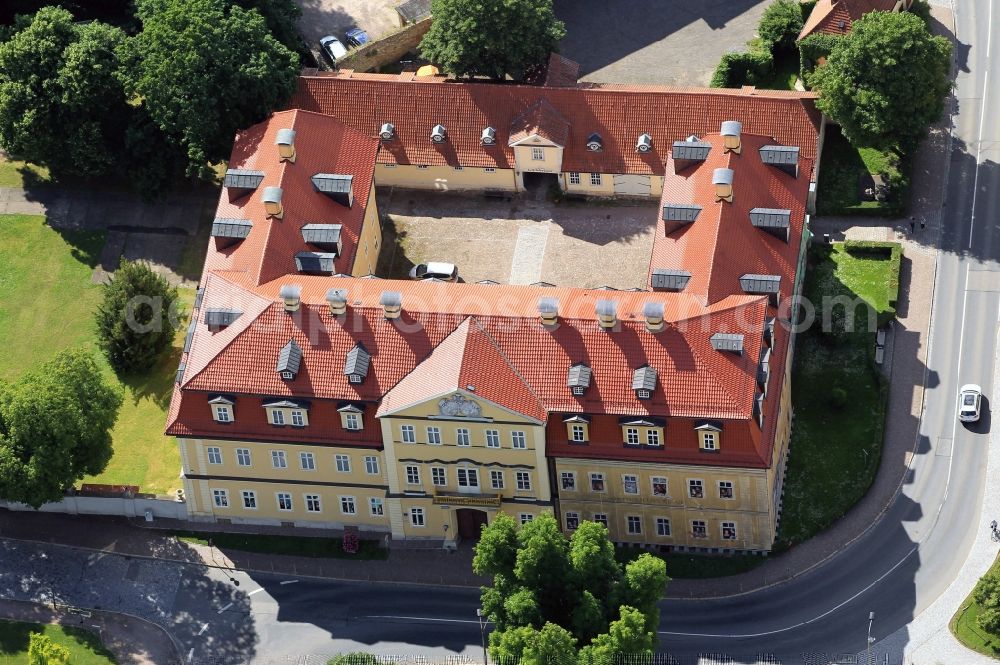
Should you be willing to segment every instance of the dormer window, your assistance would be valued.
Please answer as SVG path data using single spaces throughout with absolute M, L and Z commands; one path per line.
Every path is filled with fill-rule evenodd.
M 212 412 L 213 420 L 219 423 L 230 423 L 234 421 L 234 399 L 223 395 L 217 395 L 208 400 Z
M 582 386 L 572 386 L 571 391 L 574 396 L 580 396 L 584 395 L 586 389 Z
M 362 381 L 362 375 L 357 373 L 349 374 L 349 382 L 353 384 L 360 384 Z
M 289 425 L 302 428 L 308 426 L 308 403 L 288 400 L 278 400 L 276 401 L 266 401 L 262 404 L 267 414 L 267 419 L 270 424 L 277 426 L 282 426 Z
M 589 429 L 590 419 L 585 416 L 575 414 L 564 419 L 567 429 L 567 438 L 570 443 L 581 444 L 585 444 L 589 442 Z
M 625 447 L 640 447 L 644 446 L 656 448 L 661 447 L 664 441 L 664 431 L 666 424 L 665 420 L 660 418 L 646 418 L 625 417 L 618 420 L 622 431 L 622 441 Z
M 644 389 L 637 389 L 636 394 L 638 399 L 651 399 L 651 391 Z
M 289 371 L 284 371 L 282 372 L 281 373 L 281 378 L 285 380 L 290 380 L 294 379 L 295 375 L 295 374 Z
M 657 375 L 655 368 L 648 365 L 644 365 L 635 370 L 633 374 L 632 388 L 635 392 L 637 398 L 643 400 L 650 399 L 653 391 L 656 385 Z
M 574 396 L 580 396 L 584 395 L 591 382 L 592 374 L 591 368 L 585 364 L 581 363 L 576 363 L 569 368 L 567 380 L 567 385 Z
M 368 373 L 371 360 L 371 356 L 363 344 L 359 343 L 349 351 L 345 359 L 344 375 L 348 377 L 349 384 L 361 384 Z
M 350 431 L 359 431 L 363 429 L 363 409 L 359 406 L 355 404 L 346 404 L 337 409 L 341 419 L 341 424 L 344 429 Z
M 280 350 L 276 370 L 280 377 L 285 380 L 293 380 L 299 371 L 302 358 L 302 350 L 293 338 Z

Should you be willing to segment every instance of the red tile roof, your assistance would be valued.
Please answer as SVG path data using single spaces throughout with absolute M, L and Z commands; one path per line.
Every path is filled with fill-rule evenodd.
M 779 143 L 799 146 L 806 157 L 815 158 L 821 116 L 815 107 L 813 93 L 743 89 L 697 89 L 644 86 L 584 85 L 566 88 L 446 82 L 441 76 L 408 80 L 396 75 L 362 74 L 347 71 L 303 76 L 290 106 L 329 114 L 368 136 L 376 137 L 383 123 L 394 123 L 397 139 L 385 142 L 377 160 L 381 163 L 509 168 L 514 166 L 513 150 L 508 145 L 515 119 L 544 99 L 569 123 L 563 158 L 563 171 L 662 175 L 672 142 L 694 134 L 717 133 L 723 120 L 741 120 L 745 133 L 774 136 Z M 441 123 L 448 129 L 448 141 L 440 145 L 430 142 L 431 127 Z M 488 126 L 497 129 L 497 145 L 488 148 L 480 144 L 481 131 Z M 646 132 L 653 137 L 653 149 L 646 154 L 635 151 L 636 139 Z M 595 152 L 586 150 L 587 139 L 593 132 L 602 135 L 603 151 Z
M 861 18 L 864 14 L 874 11 L 893 11 L 897 0 L 818 0 L 798 36 L 798 41 L 814 33 L 824 33 L 840 35 L 850 32 L 853 22 Z

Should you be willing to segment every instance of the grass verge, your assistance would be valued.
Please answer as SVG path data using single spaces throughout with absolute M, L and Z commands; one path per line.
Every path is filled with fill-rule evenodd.
M 949 628 L 954 636 L 965 646 L 970 649 L 993 658 L 1000 658 L 1000 635 L 991 634 L 982 629 L 977 623 L 977 619 L 983 608 L 976 603 L 971 592 L 968 597 L 964 600 L 949 623 Z M 998 557 L 987 574 L 1000 574 L 1000 557 Z
M 893 155 L 870 148 L 856 148 L 849 143 L 836 126 L 829 126 L 823 147 L 822 166 L 818 190 L 817 211 L 819 215 L 857 215 L 894 216 L 902 213 L 901 201 L 905 201 L 907 193 L 906 178 L 899 160 Z M 867 176 L 881 174 L 890 185 L 891 192 L 888 201 L 862 200 L 862 182 Z
M 701 579 L 732 576 L 750 571 L 766 561 L 766 557 L 746 554 L 719 556 L 647 552 L 665 561 L 667 573 L 672 579 Z M 648 551 L 637 547 L 623 547 L 616 549 L 616 557 L 622 563 L 627 563 Z
M 380 560 L 388 558 L 388 551 L 380 547 L 377 541 L 361 539 L 359 543 L 359 550 L 355 555 L 343 551 L 342 538 L 284 536 L 232 533 L 212 533 L 185 531 L 170 531 L 181 541 L 207 546 L 210 537 L 213 545 L 221 550 L 227 549 L 266 554 L 291 555 L 318 558 L 330 558 Z
M 113 432 L 114 456 L 103 473 L 84 482 L 139 485 L 144 492 L 168 493 L 177 488 L 180 459 L 176 443 L 162 434 L 172 390 L 172 379 L 178 363 L 184 334 L 184 324 L 178 331 L 172 349 L 162 357 L 152 371 L 143 376 L 117 377 L 97 349 L 93 315 L 101 296 L 100 286 L 90 281 L 105 239 L 104 233 L 58 231 L 46 225 L 44 217 L 28 215 L 0 215 L 0 339 L 4 340 L 4 354 L 0 355 L 0 381 L 14 381 L 25 371 L 47 360 L 55 353 L 66 348 L 81 347 L 93 352 L 109 380 L 124 384 L 125 400 Z M 195 295 L 191 289 L 181 289 L 180 294 L 188 313 Z
M 115 661 L 112 655 L 102 645 L 98 636 L 88 631 L 51 624 L 37 624 L 21 622 L 0 621 L 0 665 L 23 665 L 28 662 L 29 634 L 34 633 L 43 633 L 55 643 L 67 648 L 71 654 L 69 662 L 75 665 L 113 665 Z

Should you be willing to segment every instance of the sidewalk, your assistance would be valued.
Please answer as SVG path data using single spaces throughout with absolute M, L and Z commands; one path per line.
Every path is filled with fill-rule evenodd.
M 17 600 L 0 599 L 0 618 L 9 620 L 41 624 L 57 624 L 67 627 L 81 628 L 98 633 L 103 644 L 113 655 L 118 665 L 169 665 L 181 662 L 182 658 L 172 641 L 162 629 L 143 619 L 115 612 L 90 610 L 90 617 L 68 612 L 61 608 L 56 612 L 49 606 Z

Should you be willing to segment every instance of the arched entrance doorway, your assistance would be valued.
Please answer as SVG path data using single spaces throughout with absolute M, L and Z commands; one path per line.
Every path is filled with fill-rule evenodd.
M 481 534 L 481 529 L 488 523 L 487 514 L 485 511 L 474 509 L 463 508 L 456 510 L 456 514 L 458 534 L 462 540 L 478 541 Z

